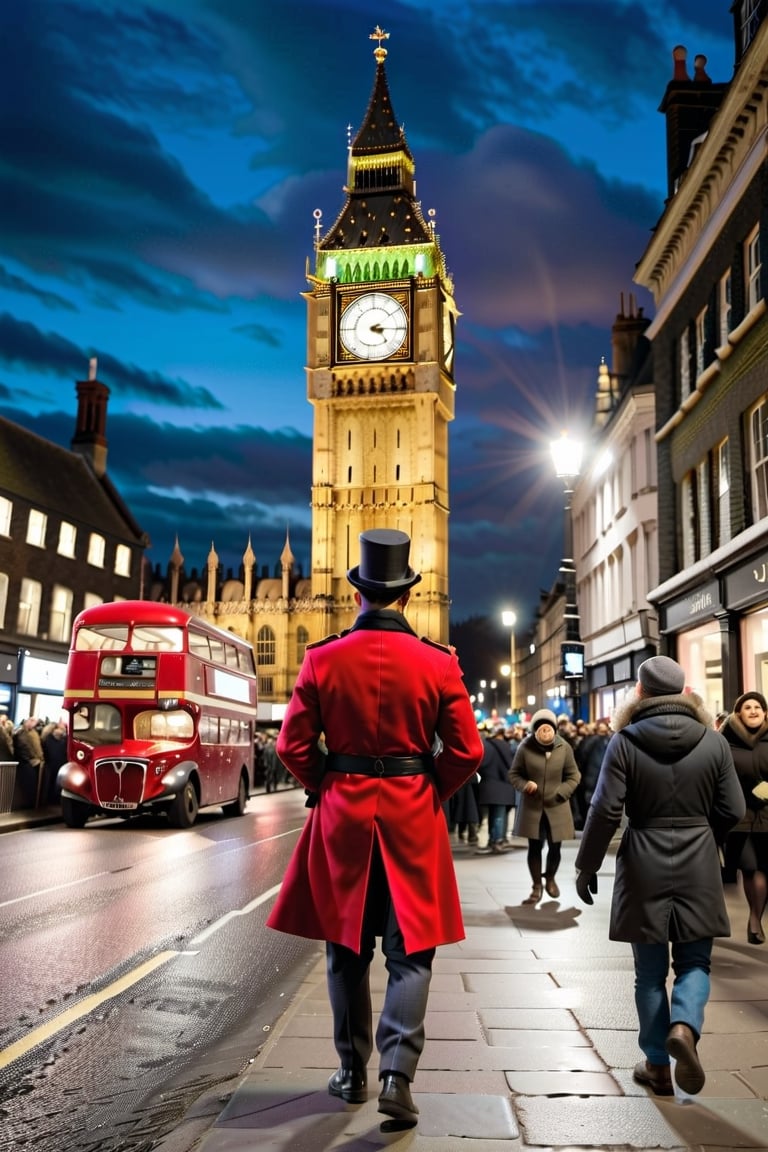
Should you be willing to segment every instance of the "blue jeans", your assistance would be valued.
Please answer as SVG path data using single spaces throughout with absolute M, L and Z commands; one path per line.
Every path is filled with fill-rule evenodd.
M 639 1022 L 639 1046 L 650 1063 L 658 1065 L 670 1064 L 665 1045 L 671 1024 L 684 1023 L 692 1029 L 696 1040 L 700 1037 L 703 1026 L 705 1007 L 709 997 L 712 938 L 687 942 L 671 944 L 672 964 L 675 975 L 671 995 L 671 1004 L 668 998 L 666 984 L 670 960 L 670 946 L 666 943 L 633 943 L 635 970 L 635 999 Z
M 507 812 L 507 805 L 491 804 L 488 806 L 489 838 L 489 842 L 496 842 L 503 841 L 506 837 L 508 817 Z

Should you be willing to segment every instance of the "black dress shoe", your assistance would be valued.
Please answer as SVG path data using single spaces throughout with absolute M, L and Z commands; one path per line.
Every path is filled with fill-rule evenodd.
M 761 944 L 765 943 L 765 936 L 762 929 L 762 925 L 761 924 L 757 932 L 752 931 L 748 922 L 747 939 L 749 944 Z
M 341 1067 L 328 1080 L 328 1090 L 330 1095 L 342 1098 L 345 1102 L 357 1104 L 364 1103 L 367 1099 L 367 1078 L 365 1070 L 352 1069 Z
M 378 1101 L 378 1111 L 394 1119 L 401 1125 L 411 1127 L 416 1125 L 419 1110 L 412 1098 L 408 1081 L 405 1076 L 389 1073 L 382 1078 L 381 1090 Z

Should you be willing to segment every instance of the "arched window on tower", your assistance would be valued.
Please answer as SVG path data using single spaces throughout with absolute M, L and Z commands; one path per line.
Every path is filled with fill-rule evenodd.
M 256 653 L 257 663 L 259 666 L 268 665 L 275 665 L 276 661 L 276 646 L 275 635 L 272 629 L 264 624 L 259 630 L 257 634 L 256 645 Z
M 300 625 L 297 629 L 296 639 L 297 649 L 296 655 L 298 664 L 302 663 L 307 645 L 309 641 L 309 634 L 307 629 Z

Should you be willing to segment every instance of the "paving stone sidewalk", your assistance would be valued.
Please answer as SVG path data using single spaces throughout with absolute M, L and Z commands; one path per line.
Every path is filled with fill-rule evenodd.
M 202 1099 L 159 1149 L 173 1152 L 203 1119 L 216 1112 L 215 1122 L 194 1146 L 201 1152 L 327 1152 L 372 1152 L 385 1146 L 417 1152 L 521 1152 L 531 1149 L 768 1150 L 768 948 L 746 944 L 746 909 L 740 887 L 725 887 L 735 936 L 715 944 L 711 999 L 700 1049 L 708 1080 L 700 1097 L 655 1098 L 632 1081 L 631 1070 L 639 1058 L 630 947 L 607 940 L 613 857 L 607 858 L 594 907 L 581 906 L 574 889 L 575 843 L 564 846 L 559 900 L 544 899 L 535 909 L 521 903 L 530 888 L 523 840 L 510 853 L 487 857 L 456 843 L 454 853 L 467 932 L 467 940 L 437 951 L 427 1022 L 427 1042 L 412 1092 L 421 1114 L 417 1129 L 382 1134 L 376 1104 L 375 1062 L 366 1104 L 352 1107 L 328 1095 L 325 1082 L 336 1066 L 322 956 L 219 1115 L 220 1099 Z M 373 970 L 374 1010 L 380 1006 L 386 975 L 380 956 Z

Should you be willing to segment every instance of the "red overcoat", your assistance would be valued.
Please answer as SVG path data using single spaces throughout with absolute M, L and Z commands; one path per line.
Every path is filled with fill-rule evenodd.
M 475 772 L 484 750 L 456 656 L 450 649 L 417 638 L 400 612 L 386 609 L 364 612 L 350 631 L 307 649 L 276 745 L 282 763 L 309 790 L 318 795 L 297 843 L 268 925 L 297 936 L 328 940 L 360 952 L 363 916 L 374 838 L 378 843 L 397 919 L 408 954 L 465 938 L 445 814 L 440 805 Z M 320 741 L 333 753 L 372 756 L 412 756 L 438 749 L 432 774 L 382 778 L 324 770 Z

